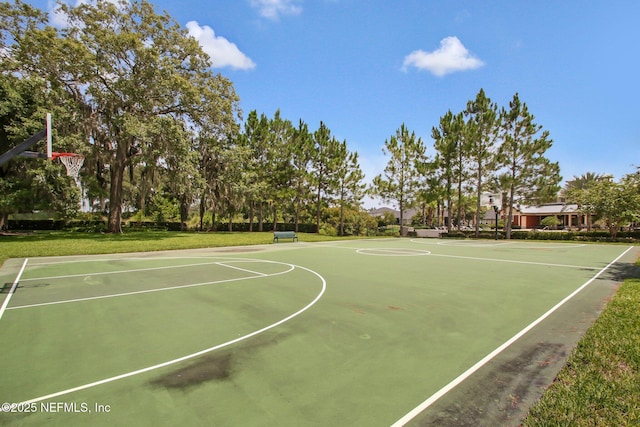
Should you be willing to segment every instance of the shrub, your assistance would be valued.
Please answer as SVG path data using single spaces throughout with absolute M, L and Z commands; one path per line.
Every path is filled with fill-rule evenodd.
M 320 229 L 319 233 L 320 235 L 331 236 L 337 236 L 338 233 L 336 228 L 328 224 L 323 224 Z

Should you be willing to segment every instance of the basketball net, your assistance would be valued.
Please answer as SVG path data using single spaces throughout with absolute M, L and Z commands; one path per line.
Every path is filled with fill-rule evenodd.
M 57 156 L 64 165 L 67 171 L 67 175 L 73 177 L 77 185 L 79 186 L 79 172 L 85 160 L 84 156 L 78 154 L 66 153 L 59 153 Z

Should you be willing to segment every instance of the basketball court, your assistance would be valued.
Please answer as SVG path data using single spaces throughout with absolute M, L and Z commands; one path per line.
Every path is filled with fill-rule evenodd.
M 6 403 L 0 416 L 2 425 L 342 425 L 376 426 L 423 425 L 518 425 L 518 421 L 559 370 L 575 342 L 596 317 L 637 255 L 638 248 L 613 245 L 479 240 L 383 239 L 316 243 L 283 243 L 257 246 L 146 253 L 22 259 L 8 260 L 0 271 L 3 286 L 0 315 L 3 368 L 0 378 L 0 400 Z

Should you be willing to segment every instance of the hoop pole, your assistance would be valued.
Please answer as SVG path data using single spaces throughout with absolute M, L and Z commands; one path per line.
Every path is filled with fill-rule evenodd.
M 14 147 L 5 153 L 0 156 L 0 166 L 2 166 L 15 156 L 28 149 L 36 143 L 41 140 L 46 136 L 46 130 L 43 130 L 32 136 L 22 143 Z

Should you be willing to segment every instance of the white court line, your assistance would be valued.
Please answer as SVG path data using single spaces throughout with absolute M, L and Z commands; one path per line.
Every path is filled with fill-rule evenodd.
M 228 258 L 235 254 L 228 252 L 217 252 L 212 249 L 224 249 L 225 247 L 219 248 L 199 248 L 188 250 L 176 250 L 171 252 L 193 251 L 193 254 L 186 254 L 178 256 L 159 256 L 152 252 L 145 254 L 154 254 L 150 256 L 142 256 L 138 253 L 129 254 L 123 252 L 121 257 L 99 258 L 99 255 L 74 255 L 64 256 L 62 261 L 46 261 L 50 259 L 58 259 L 62 257 L 44 257 L 30 260 L 29 267 L 39 266 L 43 266 L 67 264 L 84 263 L 112 261 L 149 261 L 166 260 L 197 259 Z M 250 248 L 259 247 L 260 245 L 240 246 L 236 248 Z M 202 252 L 203 249 L 208 249 L 213 251 L 207 254 Z M 243 259 L 241 258 L 231 258 L 234 259 Z
M 516 242 L 485 243 L 484 241 L 466 241 L 452 240 L 450 241 L 446 240 L 437 242 L 437 245 L 445 246 L 468 247 L 494 247 L 508 245 L 512 245 Z
M 536 262 L 488 258 L 439 254 L 435 254 L 429 251 L 423 251 L 426 253 L 413 253 L 409 254 L 401 251 L 416 251 L 415 249 L 403 248 L 356 248 L 352 247 L 326 244 L 316 246 L 316 247 L 329 248 L 334 248 L 352 250 L 360 254 L 383 256 L 410 256 L 427 255 L 431 256 L 464 259 L 480 261 L 485 261 L 509 263 L 517 264 L 534 265 L 552 267 L 573 268 L 591 270 L 598 270 L 600 267 L 583 266 L 579 265 L 563 264 Z M 367 251 L 373 251 L 388 252 L 388 254 L 378 254 L 364 253 Z M 415 243 L 424 244 L 419 241 L 415 241 Z M 508 245 L 511 243 L 504 243 L 501 245 Z M 448 245 L 452 246 L 456 245 Z
M 103 275 L 118 274 L 138 272 L 158 270 L 167 269 L 189 267 L 218 264 L 218 261 L 213 262 L 199 263 L 187 264 L 183 265 L 169 266 L 153 267 L 137 269 L 120 270 L 101 272 L 89 273 L 85 273 L 66 275 L 43 277 L 23 279 L 22 282 L 29 281 L 37 281 L 59 279 L 71 278 L 76 277 L 82 277 Z M 49 265 L 47 264 L 39 264 L 42 265 Z
M 577 289 L 537 319 L 531 323 L 511 338 L 482 359 L 435 393 L 392 425 L 391 427 L 400 427 L 405 425 L 451 390 L 464 381 L 482 367 L 504 350 L 548 317 L 585 288 L 634 247 L 629 247 L 620 255 L 597 273 L 590 279 Z
M 0 320 L 8 306 L 10 300 L 13 295 L 23 273 L 26 267 L 28 261 L 27 257 L 24 261 L 22 266 L 19 272 L 14 281 L 12 286 L 1 307 L 0 308 Z
M 546 266 L 553 267 L 557 267 L 578 268 L 583 269 L 598 270 L 598 267 L 583 266 L 575 265 L 563 264 L 547 263 L 537 262 L 523 261 L 513 260 L 497 259 L 489 258 L 473 257 L 452 255 L 438 254 L 433 254 L 432 252 L 431 256 L 452 258 L 485 261 L 499 262 L 519 264 L 536 265 Z
M 577 248 L 586 247 L 586 244 L 566 243 L 562 241 L 550 244 L 541 244 L 540 242 L 518 241 L 514 241 L 494 243 L 482 243 L 482 240 L 461 241 L 459 240 L 434 240 L 417 238 L 409 240 L 413 243 L 428 245 L 435 245 L 455 247 L 471 247 L 480 248 L 506 246 L 507 245 L 515 249 L 554 249 Z
M 572 268 L 592 270 L 598 270 L 599 267 L 584 266 L 576 265 L 523 261 L 487 258 L 440 254 L 435 254 L 429 251 L 423 251 L 426 253 L 412 253 L 411 256 L 425 255 L 440 257 L 463 259 L 481 261 L 485 261 L 509 263 L 531 265 L 535 265 L 553 267 Z M 401 248 L 394 249 L 390 248 L 357 248 L 334 245 L 322 245 L 322 247 L 327 247 L 352 250 L 358 253 L 363 254 L 364 251 L 389 251 L 388 255 L 380 254 L 377 256 L 401 256 L 397 254 L 403 254 L 403 256 L 410 256 L 403 252 L 400 251 L 417 251 L 415 249 Z M 399 251 L 394 255 L 394 251 Z M 375 254 L 367 254 L 371 256 Z
M 57 301 L 42 303 L 10 307 L 8 310 L 12 310 L 62 304 L 95 300 L 135 295 L 181 289 L 216 284 L 267 277 L 275 276 L 291 272 L 295 267 L 291 264 L 275 262 L 278 264 L 283 264 L 290 267 L 288 270 L 267 275 L 261 273 L 253 272 L 256 276 L 245 277 L 221 280 L 184 285 L 179 285 L 170 287 L 137 291 L 106 295 Z M 259 261 L 261 262 L 274 263 L 273 261 Z M 230 267 L 228 265 L 223 266 Z M 244 270 L 248 272 L 250 270 Z
M 382 256 L 422 256 L 429 255 L 430 251 L 423 250 L 419 249 L 391 248 L 368 248 L 366 249 L 357 249 L 356 252 L 361 255 Z
M 326 290 L 326 280 L 318 273 L 310 269 L 304 267 L 288 264 L 295 268 L 299 268 L 315 275 L 321 280 L 322 284 L 321 292 L 308 304 L 296 312 L 272 324 L 238 338 L 188 355 L 151 366 L 137 370 L 104 379 L 65 390 L 34 398 L 17 404 L 19 407 L 28 405 L 37 402 L 54 398 L 122 379 L 155 370 L 200 356 L 242 341 L 276 327 L 298 316 L 306 311 L 318 302 Z
M 245 269 L 231 265 L 228 265 L 222 262 L 218 262 L 217 264 L 221 266 L 227 267 L 233 269 L 253 274 L 265 277 L 270 275 L 268 274 L 267 274 L 250 270 L 249 269 Z

